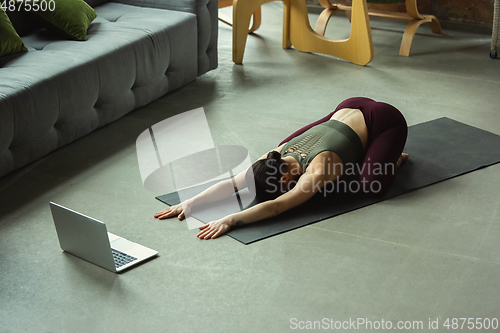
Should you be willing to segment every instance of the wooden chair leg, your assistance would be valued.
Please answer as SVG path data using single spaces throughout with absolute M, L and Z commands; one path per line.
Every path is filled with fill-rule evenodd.
M 426 19 L 429 19 L 432 32 L 436 34 L 441 34 L 442 32 L 441 26 L 438 19 L 435 16 L 431 15 L 426 15 Z
M 353 0 L 352 15 L 351 34 L 349 38 L 345 40 L 335 40 L 323 37 L 313 31 L 309 24 L 307 9 L 305 1 L 299 0 L 290 0 L 290 33 L 291 41 L 297 50 L 305 52 L 313 52 L 326 54 L 341 58 L 360 65 L 366 65 L 373 59 L 374 53 L 371 31 L 366 0 Z
M 419 13 L 417 5 L 417 0 L 405 0 L 406 11 L 409 16 L 415 19 L 422 19 L 425 17 Z
M 243 59 L 244 52 L 249 29 L 250 20 L 254 13 L 263 5 L 263 4 L 273 0 L 234 0 L 233 5 L 233 62 L 237 64 L 241 64 Z M 258 24 L 260 26 L 260 19 Z
M 426 23 L 430 23 L 432 32 L 437 34 L 441 34 L 442 30 L 439 22 L 437 18 L 433 15 L 423 15 L 419 13 L 417 5 L 417 0 L 405 0 L 405 4 L 407 13 L 411 18 L 415 19 L 426 20 L 425 24 Z
M 412 19 L 408 24 L 405 30 L 402 41 L 399 54 L 401 56 L 409 56 L 410 54 L 411 48 L 416 31 L 420 25 L 426 23 L 430 23 L 432 32 L 437 34 L 441 34 L 442 32 L 440 24 L 438 20 L 435 16 L 431 15 L 423 15 L 419 13 L 417 6 L 417 0 L 406 0 L 405 2 L 407 13 Z
M 330 18 L 334 13 L 338 11 L 338 10 L 337 6 L 333 5 L 328 1 L 330 0 L 319 0 L 320 5 L 324 8 L 325 8 L 320 14 L 317 23 L 316 22 L 315 32 L 320 35 L 323 36 L 325 35 L 326 27 L 328 23 Z
M 285 49 L 290 49 L 292 46 L 290 32 L 290 1 L 295 1 L 293 0 L 283 0 L 283 27 L 282 48 Z
M 409 56 L 416 31 L 421 24 L 427 23 L 431 23 L 433 19 L 429 18 L 426 18 L 422 19 L 414 19 L 408 23 L 408 24 L 405 30 L 401 44 L 400 49 L 399 55 L 402 56 Z
M 338 11 L 338 9 L 328 8 L 323 10 L 319 16 L 318 20 L 316 24 L 315 31 L 318 35 L 324 36 L 325 35 L 326 27 L 328 23 L 330 18 L 334 13 Z
M 253 14 L 252 26 L 250 28 L 248 32 L 249 33 L 251 33 L 255 31 L 260 27 L 261 23 L 261 8 L 259 7 Z M 223 8 L 234 5 L 233 4 L 233 0 L 219 0 L 218 5 L 218 9 Z M 232 23 L 231 23 L 229 18 L 225 15 L 219 14 L 219 21 L 220 21 L 232 27 Z
M 352 22 L 351 14 L 351 10 L 346 10 L 345 12 L 347 17 L 350 23 L 351 22 Z
M 249 33 L 251 33 L 255 31 L 260 27 L 261 23 L 261 8 L 259 7 L 253 14 L 253 21 L 252 26 L 249 30 Z

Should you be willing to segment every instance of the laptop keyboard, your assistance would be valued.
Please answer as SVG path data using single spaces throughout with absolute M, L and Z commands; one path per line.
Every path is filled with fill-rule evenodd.
M 115 263 L 115 267 L 118 268 L 127 264 L 135 260 L 137 260 L 138 259 L 134 257 L 126 254 L 120 251 L 113 249 L 112 250 L 112 251 Z

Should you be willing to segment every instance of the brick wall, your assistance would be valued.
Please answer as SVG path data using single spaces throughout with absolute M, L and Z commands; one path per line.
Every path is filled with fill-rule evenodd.
M 436 16 L 440 21 L 447 22 L 471 24 L 491 27 L 493 19 L 493 7 L 494 0 L 417 0 L 418 8 L 421 14 L 431 14 Z M 369 8 L 395 10 L 405 12 L 405 6 L 404 1 L 400 3 L 386 5 L 372 4 L 368 4 Z M 351 0 L 329 0 L 333 3 L 351 4 Z M 320 6 L 318 0 L 306 0 L 308 4 Z

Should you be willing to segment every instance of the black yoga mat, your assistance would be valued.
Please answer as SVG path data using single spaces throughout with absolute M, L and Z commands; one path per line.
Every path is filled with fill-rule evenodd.
M 500 162 L 500 136 L 445 117 L 408 127 L 409 132 L 405 150 L 411 157 L 399 168 L 395 181 L 387 193 L 380 197 L 368 197 L 361 193 L 336 193 L 326 196 L 320 193 L 302 205 L 294 208 L 276 217 L 231 229 L 227 234 L 231 237 L 243 243 L 247 244 L 335 216 L 385 200 L 389 199 L 415 189 L 420 188 Z M 234 197 L 220 202 L 198 207 L 192 211 L 192 216 L 206 223 L 238 211 L 234 204 Z M 175 192 L 157 197 L 157 199 L 170 205 L 179 204 L 179 193 Z M 194 196 L 213 184 L 214 182 L 185 190 L 180 194 L 184 198 Z M 245 190 L 239 192 L 243 202 L 251 195 Z M 255 199 L 248 207 L 256 204 Z

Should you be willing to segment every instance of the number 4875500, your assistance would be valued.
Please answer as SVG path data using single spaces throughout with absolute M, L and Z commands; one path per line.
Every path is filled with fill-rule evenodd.
M 8 11 L 55 11 L 55 0 L 8 0 L 2 1 L 0 0 L 0 8 L 7 12 Z

